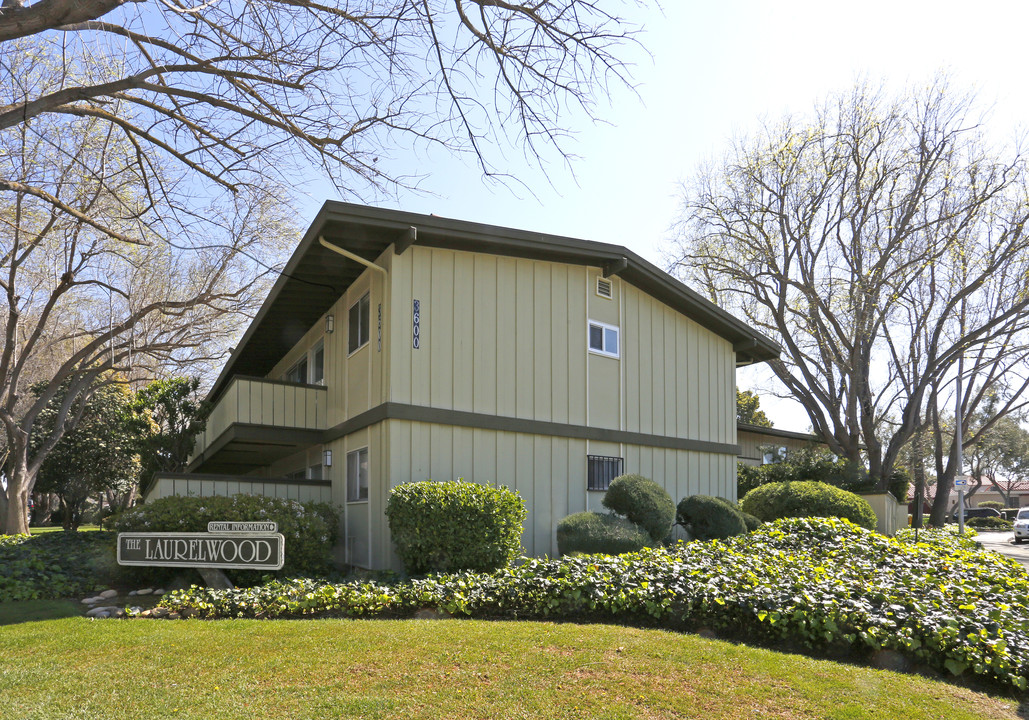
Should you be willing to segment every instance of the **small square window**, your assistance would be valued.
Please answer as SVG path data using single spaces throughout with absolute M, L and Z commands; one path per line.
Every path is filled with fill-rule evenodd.
M 606 491 L 610 485 L 611 481 L 623 474 L 623 458 L 619 457 L 599 456 L 587 455 L 587 489 L 593 491 Z
M 369 472 L 368 447 L 347 453 L 347 502 L 355 502 L 369 500 Z
M 589 323 L 589 350 L 594 353 L 616 358 L 619 358 L 619 327 L 610 325 L 590 320 Z
M 354 352 L 369 342 L 370 336 L 370 294 L 366 293 L 360 300 L 352 305 L 349 311 L 349 340 L 348 353 Z

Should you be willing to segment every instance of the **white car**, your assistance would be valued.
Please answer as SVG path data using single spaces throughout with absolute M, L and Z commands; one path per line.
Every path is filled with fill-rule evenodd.
M 1014 543 L 1020 543 L 1025 539 L 1029 539 L 1029 507 L 1019 510 L 1014 523 Z

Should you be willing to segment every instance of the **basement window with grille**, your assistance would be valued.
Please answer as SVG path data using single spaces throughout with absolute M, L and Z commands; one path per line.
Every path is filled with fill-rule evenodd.
M 613 479 L 623 474 L 623 458 L 618 457 L 587 455 L 587 489 L 593 491 L 606 491 Z

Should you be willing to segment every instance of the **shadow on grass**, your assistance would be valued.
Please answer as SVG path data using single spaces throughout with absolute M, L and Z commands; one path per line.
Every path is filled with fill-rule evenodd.
M 73 600 L 60 599 L 58 600 L 35 600 L 0 603 L 0 626 L 30 622 L 82 616 L 83 612 L 81 604 Z

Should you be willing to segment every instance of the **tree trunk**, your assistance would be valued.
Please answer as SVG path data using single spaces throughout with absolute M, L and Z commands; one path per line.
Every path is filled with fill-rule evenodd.
M 923 520 L 924 512 L 926 482 L 925 481 L 924 444 L 923 442 L 924 431 L 920 429 L 914 432 L 912 452 L 912 472 L 915 488 L 915 511 L 913 515 L 913 527 L 922 528 L 924 524 Z
M 2 532 L 9 535 L 29 533 L 28 516 L 28 504 L 29 496 L 35 481 L 34 475 L 29 472 L 27 442 L 16 442 L 11 449 L 11 456 L 8 466 L 10 472 L 6 496 L 6 506 L 3 516 L 3 523 Z

